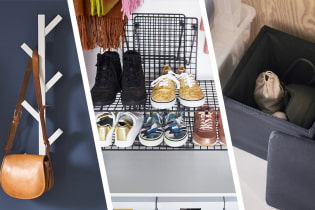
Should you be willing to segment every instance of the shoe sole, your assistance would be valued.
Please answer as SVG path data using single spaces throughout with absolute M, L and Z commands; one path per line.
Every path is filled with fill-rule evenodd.
M 201 144 L 198 142 L 193 138 L 192 141 L 194 145 L 204 147 L 217 145 L 216 144 L 217 141 L 213 142 L 215 143 L 209 144 Z
M 219 143 L 223 146 L 226 146 L 227 144 L 223 142 L 220 140 L 219 139 Z
M 163 141 L 163 135 L 160 136 L 162 137 L 152 140 L 148 140 L 144 139 L 139 136 L 139 140 L 142 145 L 150 147 L 156 146 L 160 145 Z
M 101 148 L 102 147 L 107 147 L 112 144 L 112 140 L 109 141 L 107 140 L 103 141 L 100 141 Z
M 199 100 L 190 100 L 184 99 L 180 97 L 179 96 L 179 100 L 182 105 L 188 107 L 198 107 L 204 105 L 205 101 L 205 98 L 203 98 Z
M 127 147 L 131 147 L 133 145 L 134 141 L 135 140 L 131 141 L 132 140 L 128 141 L 129 140 L 123 141 L 118 141 L 116 138 L 115 140 L 115 145 L 118 147 L 126 148 Z
M 166 144 L 167 145 L 171 147 L 178 147 L 182 146 L 187 142 L 188 138 L 188 134 L 186 134 L 186 135 L 183 139 L 179 140 L 172 140 L 168 139 L 165 135 L 164 137 L 164 141 Z
M 151 96 L 150 101 L 153 108 L 162 109 L 167 109 L 171 108 L 175 105 L 176 101 L 176 98 L 173 99 L 173 100 L 166 102 L 158 102 L 153 100 Z
M 103 102 L 93 102 L 93 106 L 100 106 L 111 105 L 115 100 L 114 98 L 114 100 Z
M 192 143 L 197 146 L 201 146 L 204 147 L 209 146 L 213 146 L 217 144 L 217 140 L 216 137 L 212 139 L 214 139 L 214 141 L 215 142 L 211 143 L 211 139 L 210 138 L 210 143 L 201 143 L 205 141 L 200 140 L 195 140 L 201 137 L 199 137 L 193 132 L 192 135 Z

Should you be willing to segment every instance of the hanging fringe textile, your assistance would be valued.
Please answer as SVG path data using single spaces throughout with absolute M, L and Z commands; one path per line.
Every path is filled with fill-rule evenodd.
M 143 2 L 143 0 L 122 0 L 122 8 L 121 10 L 123 14 L 123 18 L 125 16 L 127 16 L 128 19 L 130 19 L 130 14 L 134 12 L 134 10 L 138 8 Z
M 122 4 L 121 0 L 90 0 L 73 0 L 78 24 L 81 41 L 82 46 L 83 50 L 88 50 L 93 49 L 98 46 L 105 50 L 113 48 L 118 49 L 124 41 L 125 32 L 124 30 L 124 26 L 127 22 L 127 18 L 122 18 L 122 11 L 121 13 Z

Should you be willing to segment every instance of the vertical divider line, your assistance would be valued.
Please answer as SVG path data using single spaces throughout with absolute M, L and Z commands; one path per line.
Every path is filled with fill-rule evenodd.
M 45 15 L 39 13 L 38 18 L 38 44 L 39 64 L 39 71 L 40 81 L 40 85 L 42 96 L 42 102 L 44 106 L 46 103 L 46 99 L 45 95 L 46 91 L 45 72 Z M 45 154 L 45 150 L 46 148 L 44 144 L 43 143 L 43 139 L 41 126 L 41 122 L 39 119 L 39 137 L 38 135 L 39 142 L 38 146 L 39 154 L 41 155 Z M 46 121 L 46 112 L 44 112 L 44 118 Z

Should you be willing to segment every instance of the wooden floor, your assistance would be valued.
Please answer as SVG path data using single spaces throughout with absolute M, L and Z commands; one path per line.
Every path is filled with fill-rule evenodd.
M 250 5 L 255 8 L 257 13 L 256 17 L 252 23 L 251 28 L 251 36 L 250 40 L 252 41 L 256 36 L 262 26 L 266 25 L 299 37 L 310 41 L 315 42 L 315 0 L 242 0 L 243 3 Z

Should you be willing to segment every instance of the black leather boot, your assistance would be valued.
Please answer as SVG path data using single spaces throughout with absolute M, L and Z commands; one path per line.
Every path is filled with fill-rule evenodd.
M 139 53 L 133 50 L 128 50 L 130 51 L 125 52 L 123 56 L 123 71 L 121 83 L 122 89 L 121 98 L 123 106 L 124 105 L 140 105 L 145 103 L 147 94 L 146 95 L 145 86 L 145 80 L 143 71 L 141 63 L 141 57 Z
M 116 95 L 121 89 L 120 81 L 122 72 L 119 56 L 118 52 L 105 52 L 105 53 L 97 55 L 97 72 L 95 80 L 95 84 L 91 91 L 92 98 L 94 106 L 108 105 L 114 102 L 116 98 Z

